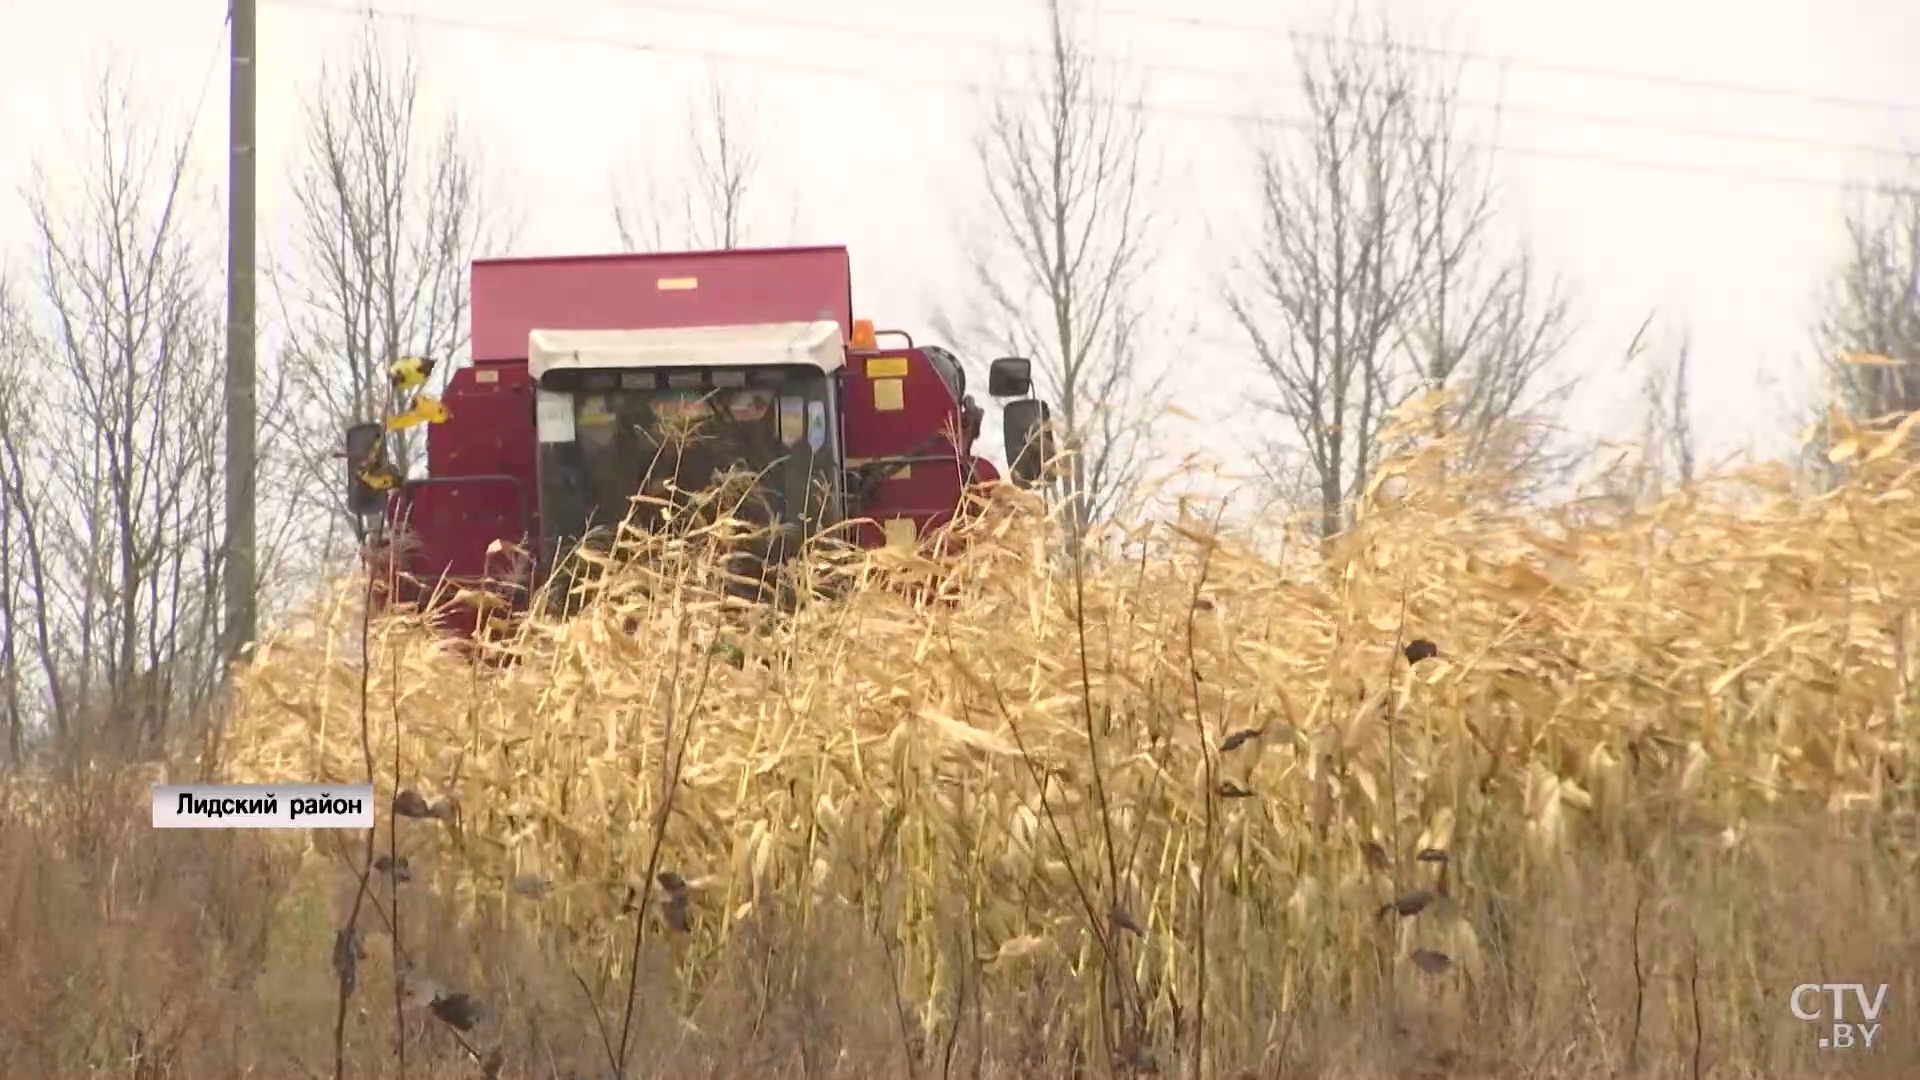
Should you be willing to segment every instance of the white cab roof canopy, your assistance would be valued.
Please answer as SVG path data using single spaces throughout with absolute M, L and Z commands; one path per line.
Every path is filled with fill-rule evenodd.
M 630 330 L 534 330 L 529 334 L 528 365 L 530 376 L 538 382 L 546 372 L 557 370 L 768 366 L 804 364 L 831 374 L 845 365 L 844 346 L 839 324 L 832 320 L 724 326 Z

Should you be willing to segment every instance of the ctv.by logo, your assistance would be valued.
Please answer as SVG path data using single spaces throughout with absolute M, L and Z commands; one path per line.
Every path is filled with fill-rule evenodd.
M 1831 998 L 1831 1033 L 1820 1038 L 1818 1044 L 1821 1049 L 1851 1049 L 1857 1046 L 1871 1049 L 1880 1025 L 1877 1019 L 1885 1002 L 1888 986 L 1882 983 L 1869 1001 L 1867 987 L 1862 984 L 1803 984 L 1793 988 L 1790 1005 L 1794 1015 L 1802 1021 L 1817 1022 L 1824 1018 L 1822 996 Z M 1848 994 L 1857 1005 L 1856 1017 L 1864 1022 L 1848 1022 Z

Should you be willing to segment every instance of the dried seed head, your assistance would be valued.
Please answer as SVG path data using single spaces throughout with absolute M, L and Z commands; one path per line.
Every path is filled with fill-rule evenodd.
M 470 1031 L 478 1024 L 482 1014 L 481 1005 L 466 993 L 450 993 L 434 997 L 428 1007 L 432 1014 L 443 1022 L 463 1032 Z
M 691 928 L 691 916 L 687 893 L 669 893 L 662 903 L 662 915 L 668 926 L 676 932 L 683 933 L 689 932 Z
M 1258 738 L 1262 733 L 1261 729 L 1252 728 L 1238 730 L 1229 734 L 1222 742 L 1220 746 L 1220 752 L 1230 752 L 1250 741 Z
M 511 883 L 512 891 L 520 895 L 537 899 L 546 895 L 549 887 L 548 883 L 536 874 L 522 874 L 514 878 Z
M 1390 868 L 1391 860 L 1386 851 L 1378 844 L 1371 841 L 1366 841 L 1361 844 L 1363 854 L 1368 865 L 1375 870 L 1384 871 Z
M 343 927 L 337 930 L 332 955 L 332 964 L 335 976 L 350 994 L 356 983 L 357 961 L 360 957 L 360 950 L 357 941 L 347 928 Z
M 1445 850 L 1434 848 L 1425 848 L 1418 854 L 1417 861 L 1429 863 L 1437 863 L 1444 864 L 1450 861 L 1448 854 Z
M 1224 780 L 1218 785 L 1217 793 L 1221 798 L 1234 799 L 1248 798 L 1253 796 L 1254 792 L 1231 780 Z
M 426 819 L 434 816 L 432 808 L 418 792 L 410 788 L 401 790 L 394 798 L 393 809 L 398 816 L 416 819 Z
M 1382 907 L 1377 914 L 1381 917 L 1396 913 L 1403 917 L 1410 917 L 1425 911 L 1437 898 L 1436 894 L 1427 889 L 1418 889 L 1407 893 Z
M 1410 956 L 1411 961 L 1423 972 L 1434 975 L 1442 974 L 1452 967 L 1452 960 L 1445 954 L 1434 950 L 1422 948 L 1413 951 Z
M 1417 664 L 1423 660 L 1438 656 L 1437 646 L 1431 641 L 1424 639 L 1414 639 L 1405 645 L 1404 652 L 1409 664 Z

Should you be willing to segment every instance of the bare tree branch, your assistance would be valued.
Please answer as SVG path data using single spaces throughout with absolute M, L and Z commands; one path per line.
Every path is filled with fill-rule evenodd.
M 39 163 L 25 198 L 32 225 L 31 301 L 17 282 L 0 290 L 0 540 L 6 547 L 4 677 L 11 738 L 36 716 L 57 739 L 105 737 L 104 749 L 151 754 L 179 721 L 206 717 L 223 670 L 219 650 L 223 433 L 217 422 L 224 369 L 212 267 L 189 188 L 186 138 L 169 139 L 134 105 L 134 91 L 124 79 L 109 73 L 97 82 L 84 140 L 54 168 Z M 262 563 L 271 578 L 276 553 L 268 548 Z
M 0 676 L 5 716 L 8 761 L 17 767 L 24 762 L 29 716 L 22 651 L 41 643 L 38 653 L 45 657 L 48 632 L 45 606 L 31 603 L 41 587 L 34 571 L 45 569 L 32 508 L 43 493 L 32 489 L 21 459 L 21 449 L 32 444 L 34 391 L 32 362 L 42 348 L 15 282 L 4 266 L 0 266 Z
M 1664 492 L 1671 482 L 1684 488 L 1691 483 L 1698 463 L 1690 396 L 1691 362 L 1691 332 L 1682 327 L 1673 346 L 1655 353 L 1643 377 L 1641 391 L 1642 431 L 1642 459 L 1634 495 L 1644 497 Z
M 689 102 L 686 119 L 685 174 L 675 183 L 663 183 L 650 162 L 644 179 L 617 182 L 613 211 L 620 242 L 629 250 L 728 250 L 745 246 L 750 235 L 762 163 L 759 150 L 760 133 L 749 106 L 740 100 L 715 70 L 710 70 L 701 97 Z M 634 198 L 625 197 L 624 189 L 635 189 Z
M 1803 420 L 1813 421 L 1799 447 L 1796 463 L 1802 478 L 1817 490 L 1843 480 L 1848 465 L 1827 459 L 1836 437 L 1831 421 L 1837 416 L 1870 425 L 1920 409 L 1920 187 L 1889 185 L 1874 193 L 1855 194 L 1845 215 L 1846 249 L 1824 286 L 1820 312 L 1810 332 L 1823 384 L 1804 408 Z M 1891 360 L 1892 364 L 1850 362 L 1849 354 L 1866 354 Z M 1920 154 L 1911 155 L 1904 167 L 1909 176 L 1920 177 Z
M 305 152 L 291 177 L 297 212 L 296 231 L 287 256 L 273 261 L 267 274 L 288 336 L 278 365 L 290 404 L 271 415 L 292 444 L 306 448 L 283 489 L 312 528 L 306 538 L 323 563 L 336 552 L 345 518 L 338 461 L 332 457 L 344 427 L 397 409 L 401 404 L 386 379 L 389 364 L 403 355 L 433 356 L 444 379 L 464 353 L 469 343 L 469 279 L 471 259 L 510 241 L 511 228 L 486 198 L 479 160 L 454 116 L 433 125 L 422 100 L 423 71 L 409 46 L 390 44 L 369 19 L 350 51 L 324 69 L 306 104 Z M 405 473 L 423 465 L 424 436 L 416 430 L 393 437 L 392 459 Z
M 1494 232 L 1497 202 L 1486 162 L 1468 156 L 1455 136 L 1458 73 L 1440 70 L 1428 51 L 1409 47 L 1388 27 L 1363 34 L 1357 9 L 1346 12 L 1347 32 L 1318 36 L 1298 52 L 1298 86 L 1310 120 L 1262 139 L 1255 147 L 1257 183 L 1262 200 L 1262 235 L 1225 301 L 1278 395 L 1269 407 L 1288 420 L 1316 480 L 1323 536 L 1341 531 L 1351 499 L 1364 487 L 1383 449 L 1379 440 L 1391 413 L 1422 388 L 1444 395 L 1434 434 L 1456 436 L 1463 468 L 1495 463 L 1516 473 L 1539 469 L 1549 458 L 1544 428 L 1516 427 L 1515 422 L 1555 407 L 1572 385 L 1552 380 L 1549 367 L 1565 346 L 1567 303 L 1556 284 L 1540 285 L 1525 247 L 1503 255 Z
M 971 336 L 1034 359 L 1043 392 L 1056 404 L 1060 450 L 1069 456 L 1061 481 L 1067 520 L 1075 543 L 1095 524 L 1107 519 L 1138 493 L 1151 457 L 1150 435 L 1168 376 L 1148 373 L 1145 313 L 1139 296 L 1152 253 L 1153 215 L 1148 203 L 1152 179 L 1144 159 L 1149 136 L 1139 90 L 1123 72 L 1103 72 L 1060 0 L 1049 4 L 1046 48 L 1034 64 L 1038 95 L 1004 94 L 988 102 L 976 144 L 992 223 L 970 253 L 977 300 Z
M 1874 418 L 1920 410 L 1920 188 L 1910 186 L 1888 194 L 1861 197 L 1846 216 L 1847 251 L 1833 281 L 1815 333 L 1824 365 L 1834 381 L 1834 404 L 1859 417 Z M 1841 355 L 1849 351 L 1876 354 L 1906 363 L 1890 366 L 1846 364 Z M 1920 155 L 1908 166 L 1913 174 L 1920 177 Z

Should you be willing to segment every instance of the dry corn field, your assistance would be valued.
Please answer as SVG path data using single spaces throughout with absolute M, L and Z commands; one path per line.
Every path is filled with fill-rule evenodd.
M 1898 446 L 1906 433 L 1862 435 L 1840 489 L 1796 496 L 1764 471 L 1649 504 L 1493 509 L 1433 458 L 1399 458 L 1363 505 L 1356 525 L 1326 550 L 1254 551 L 1199 516 L 1139 530 L 1079 574 L 1060 568 L 1057 538 L 1010 495 L 937 563 L 884 552 L 840 571 L 856 580 L 787 611 L 730 604 L 704 539 L 718 526 L 628 544 L 642 557 L 604 564 L 572 617 L 529 619 L 475 653 L 405 615 L 373 620 L 361 662 L 360 582 L 263 650 L 208 761 L 223 780 L 376 780 L 381 821 L 369 849 L 359 833 L 102 837 L 38 841 L 129 846 L 116 871 L 199 912 L 180 933 L 204 951 L 192 961 L 131 960 L 96 979 L 99 996 L 83 1012 L 116 1009 L 175 1036 L 179 1057 L 276 1075 L 326 1075 L 334 1063 L 336 935 L 359 892 L 354 870 L 379 857 L 346 943 L 356 990 L 340 1036 L 353 1075 L 397 1075 L 396 1013 L 415 1075 L 1913 1076 L 1920 1063 L 1914 674 L 1920 626 L 1920 474 Z M 1818 1047 L 1788 999 L 1795 985 L 1889 983 L 1873 1048 Z M 47 906 L 98 909 L 81 871 L 39 868 L 0 917 L 27 926 Z M 124 1030 L 78 1036 L 14 1068 L 78 1068 L 125 1044 Z M 95 916 L 100 942 L 137 954 L 140 916 Z M 20 944 L 16 961 L 79 964 L 55 946 Z M 450 1022 L 441 1007 L 455 989 L 480 1006 Z M 179 1000 L 138 990 L 142 962 Z M 192 880 L 166 868 L 227 860 Z M 26 984 L 52 1010 L 59 992 Z

